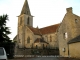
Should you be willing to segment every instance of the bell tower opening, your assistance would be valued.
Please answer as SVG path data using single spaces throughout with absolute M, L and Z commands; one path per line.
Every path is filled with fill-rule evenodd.
M 27 23 L 29 26 L 30 22 L 29 17 L 28 16 Z

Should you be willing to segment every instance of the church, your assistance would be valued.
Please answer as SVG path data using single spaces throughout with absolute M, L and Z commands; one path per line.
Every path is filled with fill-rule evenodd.
M 73 57 L 80 58 L 80 45 L 79 47 L 80 43 L 80 16 L 77 15 L 73 13 L 72 8 L 72 7 L 66 9 L 67 12 L 66 13 L 61 23 L 49 26 L 42 28 L 37 28 L 39 27 L 34 28 L 33 25 L 33 16 L 31 15 L 29 7 L 28 2 L 29 1 L 25 0 L 22 10 L 19 16 L 18 17 L 18 29 L 17 34 L 14 38 L 14 39 L 12 40 L 16 42 L 15 49 L 15 55 L 20 55 L 29 54 L 27 55 L 31 54 L 31 49 L 38 49 L 36 50 L 41 49 L 45 50 L 41 52 L 47 53 L 45 52 L 49 52 L 50 49 L 53 50 L 51 49 L 55 50 L 54 49 L 59 53 L 60 56 L 67 57 Z M 55 49 L 59 49 L 59 51 L 58 51 Z M 54 51 L 51 52 L 51 53 L 53 52 L 54 54 Z M 39 52 L 42 54 L 44 53 Z M 47 50 L 48 48 L 49 50 Z
M 40 49 L 47 48 L 54 49 L 58 48 L 58 44 L 57 35 L 56 31 L 59 26 L 59 24 L 57 24 L 49 26 L 42 28 L 37 28 L 39 27 L 34 28 L 33 25 L 33 15 L 32 17 L 29 7 L 28 2 L 29 1 L 25 0 L 22 10 L 19 16 L 18 17 L 18 29 L 16 37 L 15 36 L 14 41 L 16 41 L 16 49 L 17 47 L 20 48 L 36 48 Z M 16 51 L 17 53 L 17 50 Z

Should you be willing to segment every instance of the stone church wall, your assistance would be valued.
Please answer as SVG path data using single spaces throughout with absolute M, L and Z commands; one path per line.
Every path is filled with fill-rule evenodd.
M 48 42 L 51 49 L 56 48 L 58 48 L 58 43 L 56 31 L 55 33 L 47 34 L 43 35 L 45 41 Z
M 25 30 L 26 30 L 25 33 L 25 44 L 26 48 L 31 48 L 32 46 L 33 41 L 34 43 L 34 35 L 28 27 L 26 27 Z M 30 39 L 30 43 L 27 43 L 28 36 Z

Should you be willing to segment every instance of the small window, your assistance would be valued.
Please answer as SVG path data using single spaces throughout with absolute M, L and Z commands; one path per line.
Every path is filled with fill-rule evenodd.
M 67 39 L 68 37 L 67 32 L 65 33 L 63 33 L 63 38 Z
M 77 21 L 79 20 L 75 19 L 75 23 L 79 22 Z
M 65 50 L 67 49 L 63 48 L 62 51 L 65 52 Z
M 37 48 L 38 48 L 37 44 L 36 47 Z

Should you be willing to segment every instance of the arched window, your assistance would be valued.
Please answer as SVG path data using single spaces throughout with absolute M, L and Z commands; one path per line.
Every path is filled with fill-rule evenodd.
M 29 23 L 29 18 L 28 16 L 27 22 L 28 26 L 30 22 Z
M 30 43 L 30 37 L 27 38 L 27 43 Z
M 44 48 L 44 43 L 43 45 L 43 50 Z
M 37 48 L 38 48 L 37 44 L 36 47 Z
M 46 37 L 46 41 L 48 42 L 48 36 L 44 36 Z
M 50 36 L 50 42 L 52 42 L 52 36 Z

